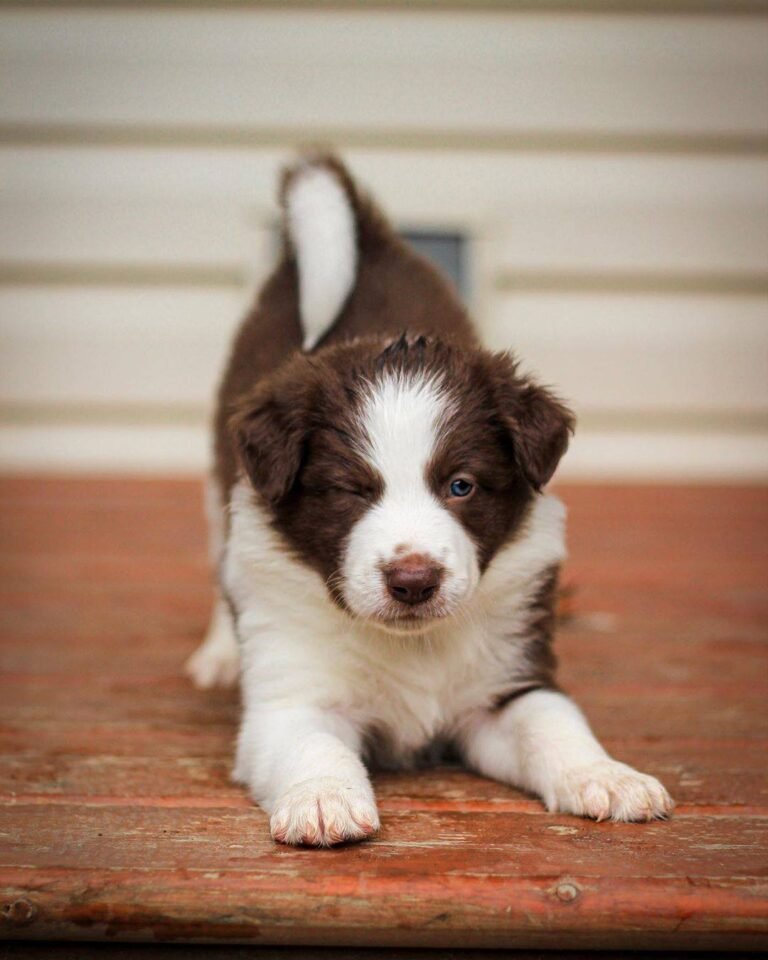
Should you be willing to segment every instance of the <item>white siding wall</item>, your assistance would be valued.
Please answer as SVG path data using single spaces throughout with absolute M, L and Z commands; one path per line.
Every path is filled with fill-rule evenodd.
M 199 4 L 9 7 L 0 11 L 0 453 L 5 468 L 137 470 L 199 470 L 207 459 L 206 414 L 228 338 L 255 285 L 269 267 L 275 173 L 297 143 L 333 142 L 403 226 L 463 228 L 472 240 L 473 306 L 491 345 L 512 347 L 574 403 L 582 424 L 563 471 L 573 476 L 766 477 L 768 473 L 768 22 L 763 3 L 667 3 L 594 3 L 502 4 L 326 4 Z

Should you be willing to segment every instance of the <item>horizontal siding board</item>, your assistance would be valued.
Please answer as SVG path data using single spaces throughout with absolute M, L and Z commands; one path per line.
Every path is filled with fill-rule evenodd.
M 656 413 L 683 411 L 707 413 L 720 410 L 746 415 L 768 411 L 768 299 L 739 299 L 686 296 L 605 296 L 523 293 L 504 297 L 485 326 L 486 339 L 495 347 L 516 349 L 527 367 L 555 386 L 582 411 L 644 411 Z
M 766 482 L 768 478 L 768 431 L 762 430 L 741 434 L 728 430 L 659 432 L 655 430 L 609 430 L 587 429 L 578 432 L 563 462 L 558 475 L 562 478 L 593 480 L 600 478 L 645 481 L 673 480 Z
M 433 13 L 444 11 L 485 12 L 494 11 L 505 14 L 548 11 L 559 14 L 574 13 L 645 14 L 677 14 L 723 16 L 733 15 L 758 16 L 768 12 L 768 0 L 4 0 L 5 7 L 72 8 L 143 9 L 147 10 L 172 8 L 197 10 L 214 9 L 219 10 L 236 9 L 258 11 L 270 9 L 316 10 L 320 8 L 335 10 L 357 10 L 364 9 L 386 11 L 397 14 L 425 9 Z
M 233 330 L 243 306 L 242 292 L 218 290 L 77 288 L 41 289 L 20 287 L 0 290 L 0 399 L 7 401 L 86 404 L 208 404 Z
M 678 272 L 725 272 L 762 274 L 768 281 L 768 206 L 740 207 L 733 205 L 718 208 L 710 204 L 685 207 L 679 205 L 641 206 L 626 202 L 606 209 L 584 204 L 545 208 L 538 204 L 506 212 L 503 241 L 496 259 L 501 269 L 589 271 L 655 271 L 663 275 Z
M 351 152 L 348 161 L 402 225 L 459 227 L 489 246 L 495 268 L 514 276 L 514 270 L 704 272 L 765 274 L 768 257 L 768 160 L 561 156 L 557 157 L 447 154 L 438 160 L 427 154 Z M 269 231 L 277 216 L 275 190 L 278 168 L 287 155 L 279 152 L 188 151 L 18 150 L 0 151 L 0 173 L 5 186 L 0 198 L 0 261 L 7 263 L 148 262 L 175 264 L 254 265 L 270 246 Z
M 61 425 L 46 423 L 17 425 L 0 423 L 0 465 L 3 471 L 79 472 L 100 473 L 200 474 L 210 463 L 210 433 L 203 425 L 156 426 L 138 422 L 131 424 Z
M 435 206 L 447 216 L 484 219 L 500 210 L 513 213 L 519 206 L 585 204 L 608 208 L 623 204 L 656 207 L 708 204 L 714 207 L 768 205 L 768 157 L 623 155 L 566 153 L 477 153 L 470 150 L 452 150 L 436 154 L 429 151 L 347 149 L 343 154 L 358 176 L 398 217 L 410 213 L 435 216 Z M 173 203 L 251 203 L 258 209 L 273 210 L 278 169 L 295 154 L 290 149 L 160 148 L 133 150 L 116 147 L 29 147 L 6 145 L 0 151 L 0 189 L 4 198 L 27 202 L 88 200 L 106 202 L 162 200 Z
M 124 196 L 111 202 L 57 201 L 25 202 L 15 199 L 0 203 L 0 261 L 15 263 L 57 262 L 76 263 L 80 261 L 105 263 L 138 262 L 161 264 L 224 264 L 235 266 L 254 261 L 263 254 L 261 225 L 250 215 L 247 203 L 218 202 L 204 205 L 191 202 L 173 203 L 134 199 Z
M 231 11 L 225 16 L 204 9 L 195 13 L 75 10 L 63 17 L 55 11 L 17 11 L 2 11 L 3 54 L 0 58 L 0 122 L 139 124 L 209 124 L 304 128 L 308 134 L 316 127 L 472 130 L 528 130 L 702 134 L 764 134 L 768 108 L 768 23 L 762 21 L 680 17 L 619 18 L 522 14 L 501 20 L 497 14 L 411 13 L 406 21 L 381 11 Z
M 486 337 L 495 347 L 518 349 L 528 366 L 559 387 L 582 411 L 707 412 L 720 409 L 744 416 L 768 411 L 768 300 L 684 297 L 604 297 L 557 295 L 508 296 L 490 304 L 485 324 Z M 233 329 L 244 306 L 245 292 L 178 288 L 40 288 L 8 287 L 0 289 L 0 399 L 16 403 L 132 404 L 207 405 Z
M 667 275 L 678 273 L 755 275 L 768 278 L 768 209 L 701 208 L 680 210 L 640 208 L 608 209 L 543 205 L 519 207 L 499 226 L 476 227 L 476 240 L 488 244 L 497 270 L 515 284 L 515 271 L 609 273 L 618 271 Z M 253 268 L 268 254 L 270 221 L 277 223 L 277 209 L 263 219 L 249 212 L 249 205 L 131 202 L 127 200 L 110 203 L 0 203 L 0 264 L 97 264 L 142 263 L 239 268 Z M 405 227 L 439 224 L 441 211 L 436 204 L 427 219 L 412 211 L 400 221 Z M 443 223 L 449 228 L 460 218 L 443 216 Z

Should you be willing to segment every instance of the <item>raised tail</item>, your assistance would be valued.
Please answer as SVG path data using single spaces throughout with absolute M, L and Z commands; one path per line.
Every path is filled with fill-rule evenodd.
M 358 221 L 359 199 L 356 187 L 345 167 L 334 157 L 327 155 L 310 155 L 285 172 L 281 191 L 287 240 L 297 264 L 299 287 L 299 307 L 304 350 L 311 350 L 332 326 L 354 287 L 358 266 Z
M 348 336 L 376 333 L 385 337 L 397 337 L 407 328 L 415 333 L 460 338 L 472 343 L 476 340 L 464 308 L 450 285 L 432 265 L 401 240 L 375 202 L 359 188 L 343 164 L 331 154 L 308 155 L 284 173 L 280 195 L 284 212 L 285 254 L 295 267 L 298 307 L 304 351 L 312 350 L 341 318 Z

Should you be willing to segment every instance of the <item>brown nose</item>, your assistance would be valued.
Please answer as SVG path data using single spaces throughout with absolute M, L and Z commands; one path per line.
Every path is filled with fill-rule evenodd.
M 438 590 L 442 572 L 442 568 L 429 561 L 426 557 L 416 554 L 412 554 L 399 560 L 386 570 L 385 577 L 388 590 L 391 596 L 396 600 L 409 605 L 415 605 L 429 600 Z

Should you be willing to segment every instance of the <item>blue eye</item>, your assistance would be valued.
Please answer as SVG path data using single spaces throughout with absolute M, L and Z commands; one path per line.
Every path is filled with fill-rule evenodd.
M 450 492 L 452 496 L 463 498 L 468 496 L 474 489 L 474 485 L 466 479 L 458 478 L 453 481 L 450 485 Z

